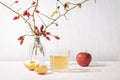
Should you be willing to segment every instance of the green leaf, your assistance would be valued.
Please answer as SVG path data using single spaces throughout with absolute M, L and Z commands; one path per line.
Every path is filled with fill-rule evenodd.
M 50 17 L 53 17 L 56 13 L 57 15 L 57 13 L 56 9 L 51 15 Z

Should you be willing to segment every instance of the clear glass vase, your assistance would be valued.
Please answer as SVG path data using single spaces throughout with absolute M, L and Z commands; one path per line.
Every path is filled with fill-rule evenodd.
M 32 44 L 30 46 L 29 50 L 30 60 L 37 60 L 38 61 L 39 60 L 41 65 L 44 65 L 45 63 L 45 50 L 42 43 L 40 39 L 40 36 L 33 36 L 33 40 L 34 39 Z
M 33 40 L 34 39 L 32 44 L 30 45 L 29 52 L 30 60 L 25 61 L 24 64 L 26 67 L 27 68 L 32 71 L 38 66 L 41 65 L 45 65 L 45 51 L 41 42 L 40 37 L 41 36 L 33 36 Z

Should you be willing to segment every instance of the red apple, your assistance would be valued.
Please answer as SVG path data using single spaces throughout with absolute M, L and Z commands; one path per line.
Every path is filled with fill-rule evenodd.
M 76 57 L 76 60 L 79 65 L 83 67 L 88 66 L 90 64 L 92 57 L 89 53 L 85 52 L 79 52 Z

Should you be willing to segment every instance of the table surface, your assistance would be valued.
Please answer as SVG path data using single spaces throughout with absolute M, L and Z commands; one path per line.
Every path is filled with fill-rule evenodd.
M 35 71 L 30 71 L 25 67 L 23 62 L 15 61 L 17 62 L 8 61 L 10 62 L 2 62 L 1 60 L 0 65 L 0 79 L 3 80 L 120 80 L 120 61 L 109 61 L 97 62 L 93 62 L 87 67 L 81 67 L 75 63 L 70 64 L 70 70 L 72 71 L 64 72 L 57 72 L 47 71 L 49 72 L 45 75 L 40 75 L 34 72 Z

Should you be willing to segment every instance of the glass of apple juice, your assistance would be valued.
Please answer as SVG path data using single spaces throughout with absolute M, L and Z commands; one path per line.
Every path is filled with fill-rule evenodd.
M 67 71 L 69 67 L 70 55 L 70 50 L 60 49 L 56 49 L 51 51 L 50 60 L 50 66 L 52 71 Z

